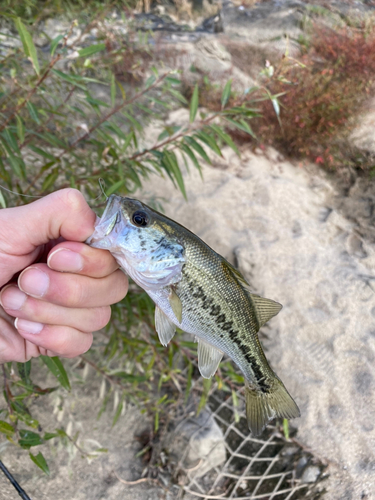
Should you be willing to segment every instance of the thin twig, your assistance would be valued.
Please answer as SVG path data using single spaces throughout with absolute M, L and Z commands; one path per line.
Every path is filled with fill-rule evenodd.
M 114 470 L 113 472 L 114 474 L 118 480 L 122 483 L 126 485 L 131 486 L 139 484 L 146 482 L 152 482 L 154 483 L 165 491 L 169 492 L 168 491 L 168 490 L 165 486 L 161 484 L 159 480 L 152 478 L 143 478 L 133 481 L 128 481 L 124 480 L 118 476 L 118 475 Z

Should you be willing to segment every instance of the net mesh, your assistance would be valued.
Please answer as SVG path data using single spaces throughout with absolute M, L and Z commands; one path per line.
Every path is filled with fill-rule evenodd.
M 323 465 L 293 437 L 286 439 L 281 426 L 269 425 L 260 437 L 252 437 L 249 433 L 245 413 L 245 402 L 243 388 L 234 388 L 230 394 L 213 387 L 207 402 L 209 410 L 206 414 L 208 419 L 213 419 L 220 428 L 223 434 L 226 456 L 225 462 L 201 475 L 204 459 L 199 460 L 196 464 L 189 463 L 189 455 L 190 445 L 186 446 L 178 465 L 179 483 L 181 487 L 178 498 L 190 499 L 230 499 L 253 500 L 257 499 L 268 500 L 295 500 L 303 498 L 318 498 L 320 489 L 315 487 L 321 482 Z M 304 472 L 308 466 L 315 468 L 315 479 L 312 483 L 310 478 L 304 478 Z M 190 438 L 190 444 L 206 423 L 202 422 Z M 187 418 L 188 408 L 183 418 Z

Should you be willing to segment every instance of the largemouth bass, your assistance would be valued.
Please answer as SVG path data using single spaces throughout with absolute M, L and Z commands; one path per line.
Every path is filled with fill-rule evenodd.
M 276 302 L 251 293 L 249 285 L 239 271 L 186 228 L 137 200 L 113 195 L 108 200 L 102 218 L 98 220 L 94 233 L 86 242 L 93 247 L 109 250 L 125 273 L 144 289 L 156 304 L 155 317 L 155 327 L 162 344 L 166 346 L 174 335 L 177 327 L 196 336 L 198 340 L 198 366 L 202 377 L 211 378 L 216 371 L 224 352 L 240 367 L 245 379 L 246 412 L 249 428 L 254 435 L 259 435 L 270 421 L 276 417 L 291 418 L 300 416 L 299 409 L 282 382 L 268 364 L 257 334 L 261 326 L 280 311 L 282 306 Z

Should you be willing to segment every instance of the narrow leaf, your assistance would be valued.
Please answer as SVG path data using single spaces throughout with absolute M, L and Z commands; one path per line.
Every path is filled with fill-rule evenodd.
M 226 133 L 218 126 L 214 124 L 210 125 L 210 127 L 235 153 L 239 156 L 241 156 L 237 147 L 234 143 L 231 137 Z
M 15 23 L 22 42 L 25 54 L 31 61 L 33 65 L 35 71 L 38 76 L 40 73 L 39 63 L 38 61 L 36 49 L 31 36 L 27 29 L 19 17 L 17 17 Z
M 187 154 L 193 163 L 194 165 L 198 170 L 202 179 L 203 179 L 202 171 L 199 163 L 192 150 L 185 144 L 181 144 L 181 147 L 183 151 Z
M 0 420 L 0 432 L 4 434 L 8 437 L 12 436 L 14 432 L 14 428 L 8 423 L 4 421 Z
M 51 56 L 53 56 L 57 47 L 59 43 L 64 37 L 65 36 L 60 34 L 52 40 L 50 48 L 50 52 Z
M 194 149 L 207 163 L 211 164 L 211 162 L 207 154 L 201 145 L 191 137 L 188 137 L 188 136 L 184 138 L 184 141 L 188 143 L 190 147 Z
M 82 49 L 79 50 L 78 53 L 80 57 L 85 57 L 93 55 L 105 49 L 106 47 L 105 43 L 101 43 L 99 44 L 91 45 Z
M 120 180 L 111 186 L 107 189 L 106 190 L 106 194 L 108 197 L 112 194 L 116 192 L 121 187 L 125 184 L 125 180 Z
M 226 84 L 223 91 L 222 96 L 221 102 L 222 106 L 222 110 L 225 107 L 230 97 L 231 93 L 231 80 L 229 80 Z
M 20 144 L 24 142 L 25 133 L 25 129 L 24 124 L 20 116 L 18 115 L 16 115 L 17 125 L 17 133 L 19 140 Z
M 42 471 L 48 475 L 50 473 L 48 465 L 44 457 L 41 452 L 37 453 L 39 454 L 35 456 L 30 452 L 29 454 L 30 458 Z
M 30 360 L 25 363 L 17 363 L 18 372 L 22 380 L 26 385 L 30 385 L 31 381 L 30 382 L 31 362 Z
M 196 84 L 194 89 L 190 105 L 190 123 L 194 122 L 197 112 L 199 100 L 199 97 L 198 84 Z
M 44 180 L 42 186 L 42 192 L 47 190 L 54 184 L 58 177 L 59 173 L 59 168 L 57 167 L 50 172 Z
M 223 156 L 222 155 L 221 151 L 216 142 L 214 138 L 203 131 L 200 131 L 195 135 L 219 156 Z
M 40 122 L 37 109 L 36 108 L 29 100 L 27 103 L 27 107 L 29 111 L 30 115 L 33 121 L 35 121 L 39 126 Z
M 111 104 L 113 108 L 115 104 L 116 92 L 116 85 L 115 76 L 113 73 L 111 76 L 110 92 L 111 96 Z
M 70 383 L 66 372 L 63 365 L 58 357 L 39 356 L 46 365 L 51 372 L 57 379 L 63 388 L 70 390 Z
M 2 208 L 6 208 L 7 207 L 5 198 L 4 197 L 4 196 L 2 192 L 0 187 L 0 204 Z

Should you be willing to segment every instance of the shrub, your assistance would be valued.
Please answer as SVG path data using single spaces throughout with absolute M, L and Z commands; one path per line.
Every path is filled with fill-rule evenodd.
M 307 158 L 329 169 L 339 170 L 345 167 L 371 168 L 373 159 L 363 165 L 363 155 L 348 146 L 347 138 L 355 123 L 355 117 L 374 86 L 375 78 L 375 30 L 344 30 L 336 31 L 326 28 L 316 27 L 308 49 L 297 64 L 292 60 L 286 58 L 266 85 L 269 91 L 274 95 L 279 95 L 281 127 L 270 101 L 262 101 L 259 106 L 262 113 L 262 119 L 253 124 L 260 140 L 265 143 L 274 145 L 288 155 L 299 158 Z M 358 157 L 362 158 L 362 163 L 358 163 Z

